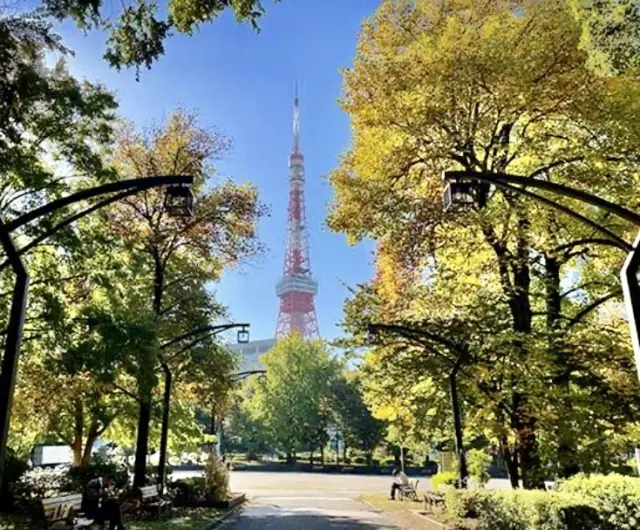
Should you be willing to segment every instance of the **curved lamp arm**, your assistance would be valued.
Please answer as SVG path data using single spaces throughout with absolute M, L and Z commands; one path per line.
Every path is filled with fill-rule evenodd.
M 453 171 L 445 171 L 442 177 L 446 180 L 451 180 L 470 179 L 497 185 L 499 182 L 550 191 L 568 197 L 573 198 L 598 207 L 610 212 L 640 227 L 640 215 L 626 208 L 596 196 L 590 193 L 557 183 L 529 178 L 518 175 L 502 173 L 479 172 L 463 170 L 457 170 Z
M 10 232 L 40 217 L 51 213 L 61 208 L 77 202 L 90 199 L 101 195 L 123 191 L 130 189 L 140 191 L 166 185 L 189 185 L 194 183 L 194 176 L 155 176 L 151 177 L 129 179 L 106 184 L 77 192 L 65 197 L 58 199 L 24 214 L 10 222 L 6 224 L 6 229 Z

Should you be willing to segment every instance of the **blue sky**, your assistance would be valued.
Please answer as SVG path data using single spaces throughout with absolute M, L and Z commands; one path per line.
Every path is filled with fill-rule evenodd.
M 259 187 L 262 200 L 271 208 L 271 216 L 260 223 L 260 238 L 269 247 L 259 262 L 247 264 L 225 275 L 216 289 L 218 298 L 229 306 L 234 320 L 252 322 L 252 339 L 271 338 L 274 333 L 278 311 L 275 284 L 282 273 L 286 216 L 288 156 L 291 148 L 291 130 L 294 83 L 298 79 L 301 108 L 301 146 L 305 156 L 307 214 L 310 237 L 312 271 L 319 285 L 316 307 L 321 335 L 329 340 L 342 333 L 337 324 L 341 319 L 343 302 L 348 294 L 344 284 L 353 286 L 370 278 L 372 273 L 371 243 L 349 248 L 342 234 L 333 234 L 323 225 L 332 193 L 326 177 L 336 165 L 338 156 L 349 143 L 350 133 L 348 117 L 338 107 L 341 85 L 340 68 L 351 65 L 361 21 L 376 9 L 379 0 L 284 0 L 278 4 L 265 0 L 268 16 L 262 22 L 262 33 L 256 34 L 250 27 L 238 25 L 228 14 L 205 26 L 192 37 L 175 36 L 166 43 L 166 53 L 151 71 L 143 71 L 140 82 L 136 82 L 133 71 L 115 72 L 101 60 L 105 38 L 96 32 L 84 35 L 69 24 L 64 24 L 61 31 L 66 42 L 77 53 L 70 63 L 71 70 L 77 75 L 102 82 L 118 94 L 121 114 L 143 126 L 166 115 L 178 105 L 199 110 L 203 125 L 219 126 L 234 141 L 233 151 L 219 166 L 220 173 L 241 182 L 249 180 Z

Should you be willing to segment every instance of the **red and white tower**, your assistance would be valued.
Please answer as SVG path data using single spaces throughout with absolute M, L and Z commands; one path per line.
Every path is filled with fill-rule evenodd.
M 299 116 L 299 103 L 296 89 L 294 104 L 293 133 L 293 146 L 289 161 L 289 198 L 287 236 L 283 276 L 276 286 L 276 292 L 280 300 L 280 309 L 275 337 L 279 338 L 294 332 L 301 334 L 304 338 L 317 338 L 319 335 L 314 303 L 314 298 L 319 288 L 311 275 L 304 195 L 304 158 L 300 151 Z

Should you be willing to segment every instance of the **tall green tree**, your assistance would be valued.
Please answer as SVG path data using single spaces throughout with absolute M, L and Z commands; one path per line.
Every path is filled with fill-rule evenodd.
M 123 201 L 108 211 L 108 226 L 118 238 L 120 249 L 127 251 L 128 266 L 137 271 L 139 286 L 145 290 L 143 305 L 154 315 L 161 344 L 214 321 L 220 315 L 219 306 L 204 286 L 208 282 L 218 280 L 223 270 L 260 252 L 260 246 L 255 236 L 257 221 L 264 211 L 257 198 L 257 191 L 252 185 L 238 185 L 230 181 L 216 181 L 213 162 L 225 153 L 229 141 L 219 132 L 201 127 L 195 114 L 178 110 L 170 115 L 166 124 L 154 126 L 141 134 L 129 123 L 121 128 L 108 161 L 121 176 L 142 178 L 159 174 L 189 174 L 195 177 L 195 212 L 192 218 L 172 218 L 166 212 L 163 192 L 151 191 Z M 141 403 L 136 448 L 136 485 L 142 485 L 145 479 L 147 449 L 152 409 L 152 396 L 155 383 L 139 386 L 135 391 Z M 157 351 L 153 362 L 147 363 L 147 371 L 156 370 L 164 352 Z M 156 377 L 148 374 L 137 382 L 155 381 Z
M 46 21 L 37 16 L 8 15 L 5 10 L 0 10 L 0 193 L 0 213 L 7 222 L 38 206 L 84 186 L 101 183 L 114 175 L 103 165 L 102 152 L 112 139 L 117 105 L 114 98 L 103 86 L 87 81 L 79 81 L 69 74 L 62 56 L 66 51 Z M 34 405 L 35 401 L 25 396 L 25 389 L 41 390 L 36 379 L 30 381 L 26 372 L 31 360 L 42 363 L 48 352 L 58 352 L 58 344 L 52 339 L 64 321 L 64 288 L 71 283 L 80 283 L 89 273 L 76 264 L 79 240 L 73 228 L 67 228 L 25 256 L 31 275 L 31 287 L 18 380 L 17 421 L 12 422 L 10 443 L 25 451 L 42 434 L 39 429 L 48 419 L 40 414 L 46 409 Z M 35 222 L 13 233 L 20 247 L 48 229 L 62 216 L 73 212 L 72 206 L 47 218 Z M 14 281 L 6 266 L 0 276 L 0 291 L 3 300 L 8 301 Z M 0 317 L 6 324 L 8 304 L 1 304 Z M 52 52 L 53 66 L 44 59 L 47 52 Z
M 313 453 L 318 447 L 329 426 L 329 414 L 331 399 L 331 386 L 338 373 L 339 365 L 323 342 L 303 340 L 297 333 L 279 340 L 274 348 L 262 356 L 261 360 L 266 370 L 266 376 L 251 380 L 252 390 L 249 405 L 250 416 L 263 424 L 268 432 L 268 436 L 279 450 L 285 452 L 289 463 L 295 463 L 297 450 L 307 449 Z
M 602 326 L 600 311 L 620 294 L 616 274 L 624 256 L 586 227 L 514 194 L 487 191 L 485 205 L 457 215 L 443 214 L 441 171 L 451 169 L 512 173 L 578 186 L 624 204 L 634 204 L 638 178 L 638 81 L 631 72 L 608 77 L 594 71 L 581 44 L 582 27 L 565 1 L 477 2 L 473 0 L 421 1 L 387 0 L 363 27 L 353 68 L 346 71 L 343 105 L 354 126 L 354 141 L 331 178 L 337 198 L 328 222 L 333 229 L 345 232 L 352 242 L 368 236 L 379 242 L 379 262 L 390 265 L 379 288 L 387 303 L 420 314 L 427 311 L 404 294 L 410 282 L 419 282 L 448 294 L 454 309 L 479 307 L 485 292 L 499 304 L 509 329 L 498 328 L 502 363 L 491 367 L 499 370 L 500 408 L 507 412 L 508 441 L 516 452 L 517 470 L 526 487 L 542 487 L 541 436 L 547 421 L 537 401 L 547 395 L 547 401 L 571 411 L 571 401 L 591 385 L 622 389 L 633 417 L 637 392 L 630 375 L 630 351 L 622 334 L 616 349 L 597 349 L 600 360 L 615 358 L 615 374 L 606 371 L 585 354 L 586 344 L 579 339 L 586 326 L 594 340 L 622 328 Z M 629 239 L 632 229 L 578 203 L 570 206 Z M 574 453 L 579 441 L 569 434 L 557 450 L 566 455 Z
M 345 455 L 349 447 L 362 451 L 365 455 L 368 467 L 372 467 L 373 452 L 385 438 L 386 426 L 384 422 L 374 417 L 364 401 L 364 392 L 362 380 L 357 373 L 347 373 L 334 380 L 332 387 L 332 402 L 331 406 L 333 418 L 337 428 L 342 433 Z

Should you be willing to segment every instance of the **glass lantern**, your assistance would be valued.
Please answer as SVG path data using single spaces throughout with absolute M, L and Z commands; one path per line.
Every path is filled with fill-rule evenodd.
M 240 344 L 245 344 L 249 342 L 249 331 L 245 328 L 243 328 L 237 332 L 237 342 Z
M 443 204 L 445 212 L 454 211 L 467 211 L 473 207 L 476 202 L 474 192 L 474 183 L 469 181 L 454 180 L 447 182 L 443 194 Z
M 164 206 L 169 215 L 176 217 L 192 217 L 194 210 L 194 198 L 193 194 L 188 186 L 169 186 L 166 190 Z

